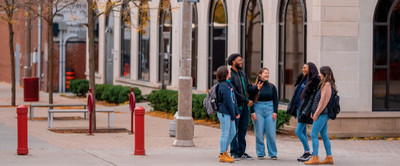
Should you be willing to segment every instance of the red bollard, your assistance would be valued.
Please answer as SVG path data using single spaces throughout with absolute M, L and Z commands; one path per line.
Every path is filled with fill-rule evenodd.
M 145 155 L 145 150 L 144 145 L 145 147 L 144 132 L 144 121 L 145 109 L 142 107 L 138 107 L 134 109 L 135 117 L 135 148 L 134 155 Z
M 88 98 L 87 106 L 89 114 L 89 135 L 92 135 L 92 120 L 93 104 L 94 102 L 92 93 L 92 89 L 89 89 L 89 93 Z
M 23 105 L 21 105 L 17 107 L 18 123 L 18 143 L 17 154 L 20 155 L 27 155 L 29 151 L 28 148 L 28 135 L 27 130 L 28 132 L 27 126 L 28 128 L 27 121 L 27 116 L 28 110 L 27 106 Z
M 135 99 L 134 88 L 131 88 L 131 93 L 129 99 L 129 108 L 131 112 L 131 134 L 135 133 L 134 132 L 133 128 L 134 124 L 134 118 L 133 118 L 136 101 Z

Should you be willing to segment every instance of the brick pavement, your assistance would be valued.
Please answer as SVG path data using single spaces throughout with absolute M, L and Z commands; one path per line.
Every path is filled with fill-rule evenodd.
M 24 160 L 20 160 L 21 157 L 15 155 L 15 151 L 0 149 L 0 160 L 8 161 L 6 165 L 21 165 L 25 163 L 35 163 L 38 165 L 46 165 L 45 158 L 51 160 L 50 156 L 54 155 L 54 160 L 61 156 L 55 154 L 59 152 L 68 158 L 73 158 L 74 160 L 66 160 L 62 165 L 88 165 L 88 163 L 101 163 L 97 165 L 189 165 L 221 165 L 217 161 L 217 157 L 219 146 L 219 142 L 220 130 L 218 129 L 199 125 L 195 125 L 195 133 L 194 140 L 196 147 L 190 148 L 178 148 L 171 146 L 174 138 L 170 138 L 168 134 L 169 126 L 169 120 L 149 116 L 145 116 L 145 133 L 146 157 L 133 156 L 134 144 L 134 136 L 126 133 L 97 133 L 93 136 L 88 136 L 85 134 L 65 134 L 53 133 L 47 129 L 47 121 L 29 121 L 29 134 L 46 144 L 46 147 L 55 147 L 50 150 L 38 150 L 40 147 L 35 149 L 35 141 L 29 144 L 31 149 L 31 155 L 24 158 Z M 383 140 L 375 141 L 366 141 L 332 140 L 332 149 L 336 165 L 395 165 L 400 162 L 400 141 L 387 141 Z M 236 162 L 237 165 L 263 165 L 267 164 L 282 165 L 304 165 L 295 160 L 302 152 L 302 147 L 297 138 L 286 136 L 279 136 L 277 140 L 278 152 L 279 161 L 261 161 L 257 160 Z M 114 124 L 116 128 L 123 128 L 130 129 L 130 118 L 127 104 L 113 107 L 117 112 L 114 116 L 115 123 Z M 11 107 L 0 107 L 0 124 L 3 124 L 12 130 L 16 130 L 16 117 L 15 108 Z M 87 128 L 88 124 L 88 120 L 55 120 L 54 125 L 57 128 Z M 0 105 L 5 105 L 9 104 L 9 84 L 0 83 Z M 69 99 L 55 94 L 55 103 L 85 103 L 87 99 Z M 253 135 L 247 136 L 248 146 L 247 150 L 250 155 L 255 156 L 255 139 Z M 99 128 L 105 128 L 107 124 L 107 114 L 98 113 L 97 123 Z M 47 117 L 47 109 L 43 108 L 35 108 L 35 117 Z M 30 104 L 22 102 L 22 89 L 17 87 L 17 104 Z M 41 99 L 40 103 L 47 103 L 47 93 L 40 92 Z M 325 158 L 325 152 L 322 141 L 320 141 L 320 157 Z M 0 145 L 10 143 L 14 138 L 8 138 L 0 140 Z M 82 114 L 56 115 L 56 117 L 65 116 L 82 116 Z M 147 111 L 151 108 L 145 103 L 140 103 L 136 106 L 145 106 Z M 54 162 L 49 162 L 48 165 L 54 165 Z

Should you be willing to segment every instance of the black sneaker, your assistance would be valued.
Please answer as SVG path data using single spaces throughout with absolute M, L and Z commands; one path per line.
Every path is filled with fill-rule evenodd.
M 241 157 L 241 159 L 248 160 L 253 160 L 253 158 L 246 153 L 244 153 Z
M 241 157 L 240 159 L 239 155 L 232 153 L 231 152 L 231 157 L 233 157 L 235 161 L 240 161 Z
M 309 160 L 310 158 L 311 160 L 312 154 L 309 152 L 305 152 L 302 156 L 297 159 L 299 162 L 304 162 Z
M 278 159 L 277 156 L 273 156 L 269 158 L 271 158 L 271 160 L 277 160 Z

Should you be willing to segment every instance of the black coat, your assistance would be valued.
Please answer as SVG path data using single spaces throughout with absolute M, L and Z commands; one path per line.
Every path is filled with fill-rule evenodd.
M 287 110 L 287 114 L 289 114 L 298 118 L 298 120 L 298 122 L 303 123 L 311 124 L 314 122 L 311 118 L 312 107 L 314 98 L 318 90 L 318 87 L 320 82 L 320 78 L 318 77 L 314 78 L 309 84 L 306 84 L 306 86 L 303 90 L 304 92 L 304 96 L 300 103 L 299 108 L 300 112 L 299 117 L 297 117 L 297 111 L 296 102 L 298 94 L 298 92 L 302 82 L 306 79 L 303 74 L 300 74 L 297 78 L 295 85 L 295 91 L 290 102 L 289 103 Z
M 246 74 L 240 70 L 239 69 L 237 73 L 232 67 L 231 70 L 231 77 L 230 79 L 234 89 L 238 104 L 239 107 L 245 106 L 247 105 L 249 101 L 248 96 L 249 98 L 249 93 L 247 92 L 254 91 L 258 92 L 258 91 L 257 87 L 251 84 Z M 239 72 L 242 77 L 243 77 L 244 86 L 246 89 L 246 93 L 243 88 L 243 84 L 240 75 L 239 77 Z

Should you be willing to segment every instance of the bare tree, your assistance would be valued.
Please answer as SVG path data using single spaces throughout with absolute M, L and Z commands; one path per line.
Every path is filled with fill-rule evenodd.
M 49 43 L 48 48 L 48 65 L 49 77 L 48 81 L 49 91 L 49 104 L 53 104 L 53 64 L 54 66 L 53 57 L 54 46 L 53 41 L 53 34 L 54 18 L 59 15 L 61 11 L 76 3 L 79 0 L 31 0 L 32 4 L 37 4 L 42 3 L 42 10 L 43 11 L 39 12 L 35 5 L 30 5 L 26 7 L 30 10 L 32 15 L 40 17 L 44 20 L 45 20 L 48 25 L 48 39 Z
M 7 22 L 8 26 L 9 34 L 9 49 L 10 53 L 11 69 L 11 78 L 12 86 L 11 91 L 12 95 L 11 100 L 11 105 L 14 106 L 16 105 L 16 82 L 15 71 L 14 44 L 14 33 L 13 29 L 14 17 L 14 13 L 20 6 L 21 5 L 14 1 L 16 0 L 2 0 L 0 3 L 0 12 L 5 13 L 0 15 L 1 19 Z

